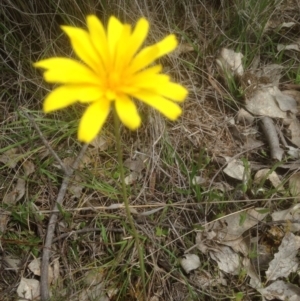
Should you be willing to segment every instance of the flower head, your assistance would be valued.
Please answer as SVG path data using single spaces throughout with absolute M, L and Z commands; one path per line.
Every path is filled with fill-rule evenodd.
M 173 51 L 177 45 L 177 41 L 174 35 L 169 35 L 156 44 L 146 47 L 139 51 L 148 34 L 149 24 L 146 19 L 141 18 L 133 30 L 129 24 L 122 24 L 116 17 L 110 17 L 106 31 L 100 20 L 94 15 L 88 15 L 87 20 L 87 31 L 80 28 L 68 26 L 62 26 L 63 31 L 69 36 L 74 51 L 83 63 L 74 60 L 69 58 L 55 57 L 39 61 L 33 65 L 45 69 L 44 78 L 48 83 L 57 83 L 62 84 L 47 95 L 43 109 L 47 112 L 64 108 L 78 101 L 89 104 L 80 121 L 78 133 L 78 139 L 87 143 L 93 140 L 101 129 L 108 115 L 113 101 L 118 115 L 124 125 L 133 130 L 140 126 L 141 120 L 133 99 L 139 100 L 151 106 L 171 120 L 176 120 L 181 113 L 181 109 L 176 102 L 181 102 L 187 97 L 187 90 L 182 86 L 170 81 L 170 76 L 160 73 L 163 67 L 159 64 L 151 64 L 157 59 Z

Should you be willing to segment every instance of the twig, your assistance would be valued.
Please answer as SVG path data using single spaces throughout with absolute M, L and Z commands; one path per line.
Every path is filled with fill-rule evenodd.
M 270 149 L 271 154 L 271 158 L 276 160 L 281 161 L 284 153 L 284 150 L 280 148 L 279 141 L 275 126 L 272 119 L 270 117 L 264 116 L 266 117 L 262 117 L 261 122 L 262 120 L 262 128 L 266 137 L 267 138 Z
M 24 114 L 30 121 L 38 133 L 41 139 L 46 147 L 50 152 L 59 164 L 64 172 L 64 176 L 62 184 L 55 203 L 53 208 L 53 212 L 50 217 L 47 229 L 46 237 L 42 255 L 41 272 L 40 288 L 41 298 L 42 301 L 47 301 L 50 297 L 48 285 L 48 270 L 51 246 L 58 217 L 59 211 L 59 206 L 61 206 L 71 177 L 73 173 L 77 168 L 89 144 L 85 144 L 82 148 L 78 156 L 70 169 L 62 161 L 57 154 L 52 148 L 48 142 L 43 135 L 40 129 L 32 117 L 25 110 L 21 110 Z
M 58 217 L 58 212 L 59 206 L 61 206 L 71 177 L 73 173 L 77 168 L 89 144 L 85 144 L 82 148 L 79 154 L 71 168 L 66 170 L 61 187 L 58 194 L 55 204 L 53 208 L 54 213 L 50 217 L 47 230 L 45 242 L 43 249 L 41 268 L 41 279 L 40 284 L 41 300 L 46 301 L 50 298 L 48 286 L 48 270 L 50 254 L 51 247 L 55 229 Z

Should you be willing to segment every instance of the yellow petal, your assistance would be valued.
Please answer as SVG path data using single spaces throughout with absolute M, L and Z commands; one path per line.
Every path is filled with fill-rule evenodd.
M 141 50 L 133 59 L 128 67 L 125 72 L 126 76 L 130 76 L 136 72 L 141 70 L 148 66 L 149 64 L 153 62 L 159 53 L 159 48 L 157 47 L 149 46 L 151 47 L 146 47 Z
M 149 79 L 153 79 L 162 69 L 162 66 L 160 65 L 156 65 L 137 73 L 129 77 L 124 79 L 124 82 L 128 85 L 138 85 L 145 82 L 145 81 L 149 81 Z
M 93 44 L 89 35 L 86 31 L 80 28 L 73 27 L 69 26 L 61 26 L 64 32 L 69 36 L 73 49 L 79 58 L 84 61 L 87 65 L 100 75 L 103 77 L 104 71 L 101 59 L 93 45 Z
M 124 76 L 124 79 L 122 85 L 119 89 L 119 91 L 121 91 L 125 94 L 129 94 L 131 95 L 136 92 L 146 87 L 149 88 L 150 85 L 152 89 L 157 83 L 152 81 L 156 79 L 157 73 L 161 71 L 163 66 L 159 65 L 155 65 L 147 69 L 135 74 L 131 76 Z M 170 78 L 166 75 L 160 75 L 166 77 L 166 79 L 164 83 L 160 82 L 158 84 L 162 84 L 162 85 L 168 82 Z
M 170 99 L 176 101 L 182 102 L 186 97 L 189 92 L 181 85 L 176 83 L 170 82 L 170 77 L 165 74 L 158 74 L 161 70 L 161 65 L 157 65 L 137 73 L 127 78 L 129 79 L 125 83 L 126 87 L 121 91 L 131 94 L 131 90 L 135 92 L 139 89 L 142 90 L 147 90 L 151 92 L 155 93 Z M 134 86 L 135 90 L 131 88 Z M 131 87 L 128 90 L 127 87 Z
M 148 89 L 153 92 L 162 96 L 178 102 L 183 102 L 187 96 L 188 92 L 184 87 L 179 84 L 173 83 L 174 82 L 169 82 L 161 84 L 159 84 L 153 85 L 157 81 L 153 80 L 153 84 L 152 86 L 150 85 L 146 86 L 145 84 L 144 89 Z
M 154 74 L 143 72 L 143 74 L 139 74 L 138 76 L 132 76 L 133 82 L 132 86 L 134 86 L 145 89 L 156 89 L 160 88 L 164 89 L 162 87 L 170 82 L 170 78 L 168 75 L 164 74 Z
M 170 35 L 166 37 L 161 41 L 155 44 L 154 46 L 157 46 L 159 49 L 159 54 L 157 58 L 156 59 L 173 51 L 177 47 L 178 43 L 178 42 L 175 35 Z
M 175 103 L 159 95 L 142 91 L 142 92 L 135 93 L 134 97 L 151 106 L 157 110 L 171 120 L 175 120 L 180 116 L 182 111 L 180 107 Z
M 94 15 L 89 15 L 87 18 L 87 23 L 90 35 L 91 40 L 94 46 L 102 60 L 102 62 L 107 69 L 110 64 L 111 60 L 109 52 L 107 38 L 106 33 L 103 25 L 99 19 Z
M 171 82 L 170 82 L 163 87 L 158 87 L 157 92 L 159 94 L 174 101 L 183 102 L 187 96 L 188 94 L 188 90 L 179 84 Z
M 97 136 L 106 120 L 110 110 L 110 101 L 105 99 L 101 99 L 101 100 L 93 103 L 87 108 L 82 117 L 80 121 L 78 133 L 78 139 L 83 142 L 89 143 Z
M 85 102 L 91 102 L 97 100 L 102 97 L 103 93 L 97 86 L 81 85 L 65 85 L 57 88 L 52 91 L 46 98 L 44 102 L 43 109 L 46 113 L 56 110 L 64 108 L 78 101 Z
M 155 61 L 157 59 L 162 56 L 167 54 L 172 51 L 176 48 L 178 43 L 176 38 L 175 35 L 169 35 L 161 41 L 151 46 L 149 46 L 140 51 L 132 61 L 132 62 L 128 69 L 128 73 L 132 74 L 139 70 L 143 69 L 144 68 Z
M 110 55 L 113 61 L 115 58 L 116 51 L 116 47 L 118 40 L 119 40 L 123 30 L 123 26 L 124 26 L 118 19 L 113 16 L 111 16 L 108 23 L 107 35 L 109 51 L 110 51 Z
M 137 129 L 140 125 L 141 123 L 141 119 L 138 113 L 136 106 L 132 100 L 128 97 L 126 96 L 120 96 L 116 98 L 115 105 L 117 113 L 122 123 L 130 129 L 133 130 Z
M 67 58 L 54 57 L 48 59 L 42 60 L 34 64 L 35 68 L 36 67 L 44 68 L 48 70 L 44 73 L 44 77 L 47 82 L 54 83 L 69 84 L 84 83 L 88 83 L 97 85 L 100 81 L 98 76 L 90 69 L 86 66 L 74 60 Z
M 148 34 L 149 28 L 149 23 L 145 18 L 141 18 L 137 23 L 137 24 L 127 44 L 128 48 L 126 52 L 126 62 L 124 62 L 124 65 L 126 65 L 131 61 L 133 57 L 142 45 L 146 38 Z
M 131 26 L 126 24 L 123 27 L 122 33 L 115 47 L 116 47 L 115 57 L 114 66 L 114 71 L 121 74 L 123 70 L 123 67 L 126 62 L 127 58 L 128 60 L 127 50 L 131 33 Z

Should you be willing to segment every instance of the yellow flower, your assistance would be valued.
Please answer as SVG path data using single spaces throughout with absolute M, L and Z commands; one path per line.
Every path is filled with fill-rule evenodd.
M 82 63 L 69 58 L 55 57 L 39 61 L 33 65 L 45 69 L 44 78 L 47 82 L 62 84 L 46 97 L 43 108 L 47 112 L 64 108 L 78 101 L 89 104 L 80 121 L 78 133 L 78 139 L 88 143 L 93 140 L 101 129 L 108 115 L 113 101 L 114 101 L 117 114 L 124 125 L 133 130 L 140 126 L 141 120 L 133 99 L 137 99 L 151 106 L 171 120 L 176 120 L 181 113 L 181 109 L 176 102 L 183 102 L 187 95 L 187 90 L 180 85 L 170 81 L 170 77 L 159 72 L 163 69 L 161 65 L 150 65 L 157 59 L 173 51 L 177 46 L 177 41 L 175 35 L 169 35 L 159 42 L 153 45 L 144 48 L 138 52 L 148 34 L 149 24 L 147 20 L 141 17 L 133 31 L 129 24 L 122 24 L 116 17 L 110 17 L 107 32 L 101 22 L 95 15 L 88 15 L 87 20 L 88 31 L 76 27 L 62 26 L 63 31 L 69 36 L 74 52 L 84 62 Z

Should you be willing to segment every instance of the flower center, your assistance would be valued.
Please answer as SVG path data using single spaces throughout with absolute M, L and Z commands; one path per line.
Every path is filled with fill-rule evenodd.
M 107 75 L 106 91 L 106 96 L 110 101 L 115 100 L 116 96 L 117 91 L 118 93 L 118 88 L 120 85 L 120 75 L 116 72 L 112 72 Z

